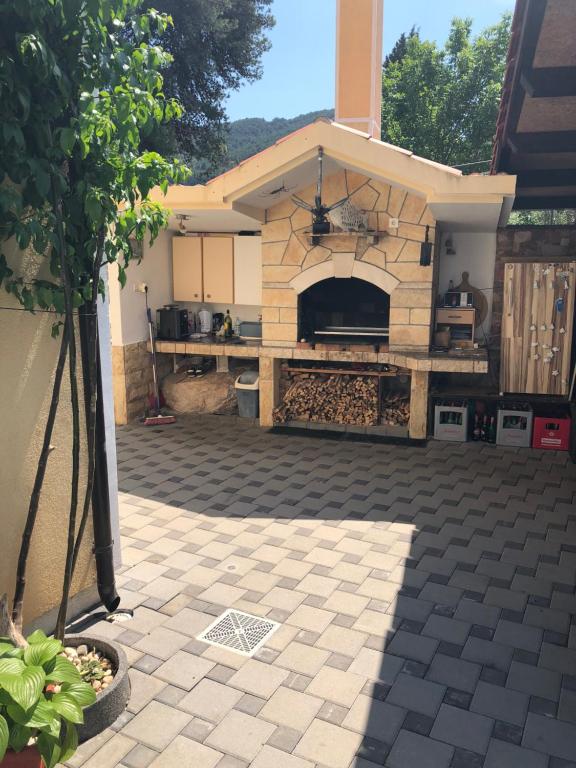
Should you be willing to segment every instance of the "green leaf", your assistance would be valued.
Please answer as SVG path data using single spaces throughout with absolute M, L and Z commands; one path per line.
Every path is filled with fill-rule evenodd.
M 65 734 L 64 739 L 61 739 L 61 749 L 60 760 L 63 764 L 72 757 L 76 751 L 78 746 L 78 733 L 76 727 L 69 723 L 65 723 Z
M 49 639 L 27 646 L 24 651 L 24 661 L 29 666 L 42 666 L 55 657 L 58 653 L 62 652 L 63 648 L 62 644 L 59 640 L 53 639 Z
M 38 666 L 31 666 L 26 668 L 19 674 L 6 673 L 0 674 L 0 684 L 10 695 L 14 701 L 26 711 L 37 703 L 42 693 L 46 678 L 43 668 Z
M 46 641 L 48 639 L 45 633 L 40 629 L 38 629 L 31 634 L 26 638 L 28 643 L 32 645 Z
M 92 704 L 96 701 L 96 693 L 89 683 L 81 682 L 76 683 L 67 683 L 62 685 L 62 691 L 72 696 L 80 707 L 86 707 Z
M 73 148 L 76 140 L 76 135 L 74 129 L 70 128 L 63 128 L 60 133 L 59 139 L 62 150 L 67 154 L 71 154 Z
M 12 704 L 7 707 L 7 713 L 17 724 L 36 729 L 45 730 L 57 737 L 60 732 L 61 718 L 54 708 L 52 703 L 43 699 L 28 711 L 23 710 L 19 705 Z
M 32 729 L 26 726 L 15 723 L 10 727 L 10 735 L 9 744 L 10 748 L 16 752 L 20 752 L 28 743 L 33 733 Z
M 7 654 L 14 650 L 14 646 L 9 642 L 0 642 L 0 657 L 1 657 L 5 654 Z
M 36 746 L 44 762 L 45 768 L 53 768 L 60 762 L 61 748 L 57 739 L 44 733 L 41 733 L 38 738 Z
M 80 724 L 84 722 L 83 711 L 73 696 L 70 693 L 62 692 L 56 694 L 52 697 L 51 702 L 57 712 L 66 720 L 73 723 Z
M 46 680 L 50 682 L 63 683 L 74 683 L 81 682 L 81 678 L 80 674 L 74 665 L 67 659 L 59 655 L 54 661 L 49 663 L 46 668 L 47 669 Z
M 25 664 L 20 659 L 12 658 L 5 658 L 0 659 L 0 676 L 3 674 L 19 674 L 25 670 Z
M 6 751 L 8 747 L 10 735 L 7 720 L 0 714 L 0 764 L 4 757 Z

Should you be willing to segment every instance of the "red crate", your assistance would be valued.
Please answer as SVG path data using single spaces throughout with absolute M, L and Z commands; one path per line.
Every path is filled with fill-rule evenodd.
M 535 416 L 534 421 L 532 445 L 533 448 L 542 449 L 567 451 L 569 448 L 569 444 L 571 421 L 570 417 L 559 417 Z

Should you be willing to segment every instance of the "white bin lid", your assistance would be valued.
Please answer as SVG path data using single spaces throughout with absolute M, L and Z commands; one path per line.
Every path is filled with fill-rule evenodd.
M 257 390 L 259 387 L 259 371 L 249 370 L 244 372 L 236 379 L 235 386 L 236 389 L 247 390 Z

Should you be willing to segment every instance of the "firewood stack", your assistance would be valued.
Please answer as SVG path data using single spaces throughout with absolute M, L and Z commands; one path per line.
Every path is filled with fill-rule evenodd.
M 390 426 L 405 426 L 408 424 L 410 415 L 410 405 L 409 398 L 403 395 L 395 393 L 385 393 L 382 399 L 382 424 Z
M 375 377 L 342 375 L 316 374 L 296 374 L 283 397 L 283 402 L 274 412 L 274 422 L 281 424 L 292 420 L 367 426 L 378 424 L 378 382 Z

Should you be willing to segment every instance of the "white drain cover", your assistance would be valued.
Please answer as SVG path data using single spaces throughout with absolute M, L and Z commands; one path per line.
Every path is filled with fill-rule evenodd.
M 201 641 L 236 652 L 242 655 L 251 657 L 263 646 L 280 625 L 276 622 L 229 608 L 196 638 Z

